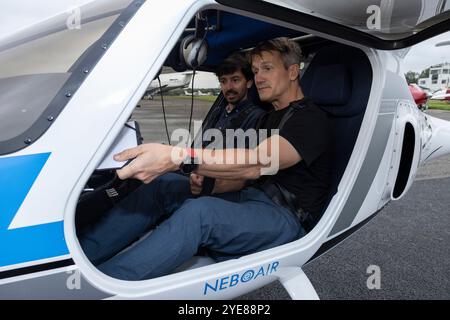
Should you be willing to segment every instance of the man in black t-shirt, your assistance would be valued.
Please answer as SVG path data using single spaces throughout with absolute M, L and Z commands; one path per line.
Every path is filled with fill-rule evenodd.
M 255 185 L 273 197 L 278 195 L 273 195 L 270 188 L 265 188 L 269 184 L 276 184 L 277 189 L 283 189 L 274 191 L 277 192 L 290 194 L 296 197 L 296 203 L 290 205 L 301 209 L 311 215 L 312 223 L 315 223 L 322 212 L 326 201 L 329 189 L 331 168 L 330 147 L 330 135 L 328 119 L 325 113 L 307 98 L 289 103 L 289 107 L 278 110 L 274 110 L 267 115 L 263 124 L 263 128 L 279 128 L 279 135 L 291 144 L 303 160 L 292 166 L 281 170 L 275 175 L 261 177 Z M 280 128 L 280 122 L 284 118 L 285 122 Z M 288 111 L 292 112 L 291 116 L 286 117 Z M 281 202 L 287 202 L 284 196 Z M 299 211 L 292 208 L 288 208 L 293 211 Z M 282 204 L 289 207 L 289 204 Z
M 284 244 L 302 237 L 306 232 L 297 213 L 298 209 L 315 215 L 321 211 L 328 191 L 330 160 L 326 153 L 330 145 L 327 116 L 304 96 L 298 82 L 301 57 L 301 51 L 297 44 L 285 38 L 278 38 L 258 45 L 252 52 L 252 66 L 259 95 L 262 101 L 272 103 L 274 110 L 267 115 L 258 133 L 262 135 L 266 128 L 271 132 L 255 149 L 226 149 L 222 150 L 192 149 L 155 144 L 148 144 L 124 151 L 115 157 L 116 161 L 134 160 L 127 166 L 116 172 L 121 179 L 136 178 L 149 184 L 138 204 L 126 202 L 119 204 L 113 215 L 108 216 L 90 232 L 86 233 L 80 242 L 86 254 L 101 271 L 113 277 L 125 280 L 141 280 L 166 275 L 195 255 L 200 247 L 207 248 L 209 255 L 218 261 L 235 258 Z M 188 200 L 176 191 L 177 185 L 166 183 L 159 177 L 166 173 L 179 170 L 222 180 L 221 190 L 225 193 Z M 149 226 L 167 212 L 171 216 L 149 234 L 142 236 Z M 256 186 L 236 189 L 236 181 L 259 180 Z M 130 213 L 127 208 L 134 205 L 139 206 L 139 210 Z M 118 235 L 118 230 L 134 230 L 133 235 L 129 232 Z M 138 235 L 142 238 L 130 246 Z M 281 192 L 273 192 L 273 185 Z
M 304 222 L 304 227 L 308 224 L 308 228 L 313 227 L 324 208 L 330 186 L 331 164 L 331 159 L 329 154 L 331 137 L 329 120 L 325 112 L 313 104 L 311 100 L 304 96 L 299 83 L 299 66 L 297 57 L 301 55 L 301 50 L 296 44 L 285 38 L 278 38 L 261 44 L 252 50 L 252 66 L 255 77 L 255 83 L 262 101 L 270 101 L 275 108 L 266 117 L 262 127 L 268 129 L 279 128 L 280 143 L 285 145 L 285 149 L 290 155 L 291 165 L 282 166 L 275 176 L 262 176 L 256 185 L 269 195 L 273 200 L 295 212 L 300 211 L 307 216 L 299 217 L 308 220 Z M 283 81 L 287 76 L 290 81 Z

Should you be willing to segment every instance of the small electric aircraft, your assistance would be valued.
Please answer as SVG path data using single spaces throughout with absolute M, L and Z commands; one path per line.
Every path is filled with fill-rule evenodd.
M 450 153 L 450 123 L 427 115 L 418 110 L 399 66 L 410 46 L 450 29 L 450 1 L 434 0 L 383 0 L 378 7 L 372 0 L 353 1 L 281 0 L 176 0 L 156 1 L 134 0 L 95 0 L 80 6 L 80 28 L 67 28 L 67 20 L 71 18 L 66 12 L 54 15 L 16 33 L 0 38 L 0 299 L 217 299 L 234 298 L 278 280 L 294 299 L 318 299 L 316 292 L 301 267 L 349 236 L 372 218 L 389 202 L 401 199 L 413 183 L 418 167 L 435 158 Z M 275 248 L 219 263 L 199 255 L 170 274 L 156 279 L 132 282 L 118 280 L 101 273 L 85 256 L 78 242 L 75 222 L 80 196 L 87 193 L 98 166 L 111 147 L 151 82 L 164 64 L 180 72 L 192 69 L 211 72 L 230 52 L 250 49 L 259 42 L 281 36 L 290 37 L 301 45 L 306 62 L 302 70 L 301 85 L 306 95 L 327 112 L 333 123 L 333 182 L 327 207 L 317 225 L 303 238 Z M 0 5 L 1 11 L 8 12 L 8 0 Z M 221 94 L 211 108 L 217 108 L 223 99 Z

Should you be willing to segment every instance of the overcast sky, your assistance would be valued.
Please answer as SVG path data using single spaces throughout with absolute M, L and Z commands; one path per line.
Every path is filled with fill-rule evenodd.
M 71 6 L 80 5 L 90 2 L 91 0 L 0 0 L 0 37 L 18 30 L 35 22 L 62 12 L 67 12 Z M 450 41 L 450 32 L 446 33 L 419 44 L 413 47 L 404 61 L 403 70 L 405 72 L 412 70 L 418 72 L 430 66 L 444 62 L 450 62 L 450 46 L 439 47 L 435 47 L 435 44 L 444 41 Z M 211 87 L 217 87 L 217 83 L 212 75 L 198 75 L 197 79 L 199 87 L 204 87 L 211 83 Z
M 450 32 L 445 33 L 413 46 L 404 61 L 403 68 L 404 72 L 411 71 L 421 72 L 423 70 L 429 67 L 429 66 L 439 64 L 443 62 L 450 62 L 450 46 L 435 47 L 435 44 L 445 41 L 450 41 Z

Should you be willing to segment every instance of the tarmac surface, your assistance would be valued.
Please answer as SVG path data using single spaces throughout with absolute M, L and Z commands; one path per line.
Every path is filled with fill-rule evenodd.
M 321 299 L 450 299 L 450 156 L 446 156 L 428 163 L 418 171 L 416 180 L 405 197 L 398 201 L 389 203 L 375 218 L 339 245 L 302 268 L 311 281 Z M 139 120 L 145 142 L 167 142 L 160 98 L 150 101 L 143 101 L 140 108 L 135 111 L 133 118 Z M 170 134 L 176 128 L 188 128 L 191 100 L 187 98 L 165 98 L 165 106 Z M 237 299 L 245 300 L 290 300 L 289 296 L 280 283 L 275 282 Z M 367 282 L 372 273 L 368 273 L 368 266 L 379 266 L 381 274 L 381 289 L 368 289 Z M 195 100 L 193 120 L 203 119 L 212 103 Z M 450 111 L 428 110 L 427 114 L 450 121 Z

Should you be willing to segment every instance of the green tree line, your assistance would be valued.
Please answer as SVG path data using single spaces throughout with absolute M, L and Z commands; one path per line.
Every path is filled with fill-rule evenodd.
M 408 84 L 413 84 L 413 83 L 417 84 L 420 77 L 421 78 L 428 78 L 430 74 L 430 68 L 427 68 L 420 73 L 412 71 L 407 71 L 409 72 L 405 73 L 405 77 Z

